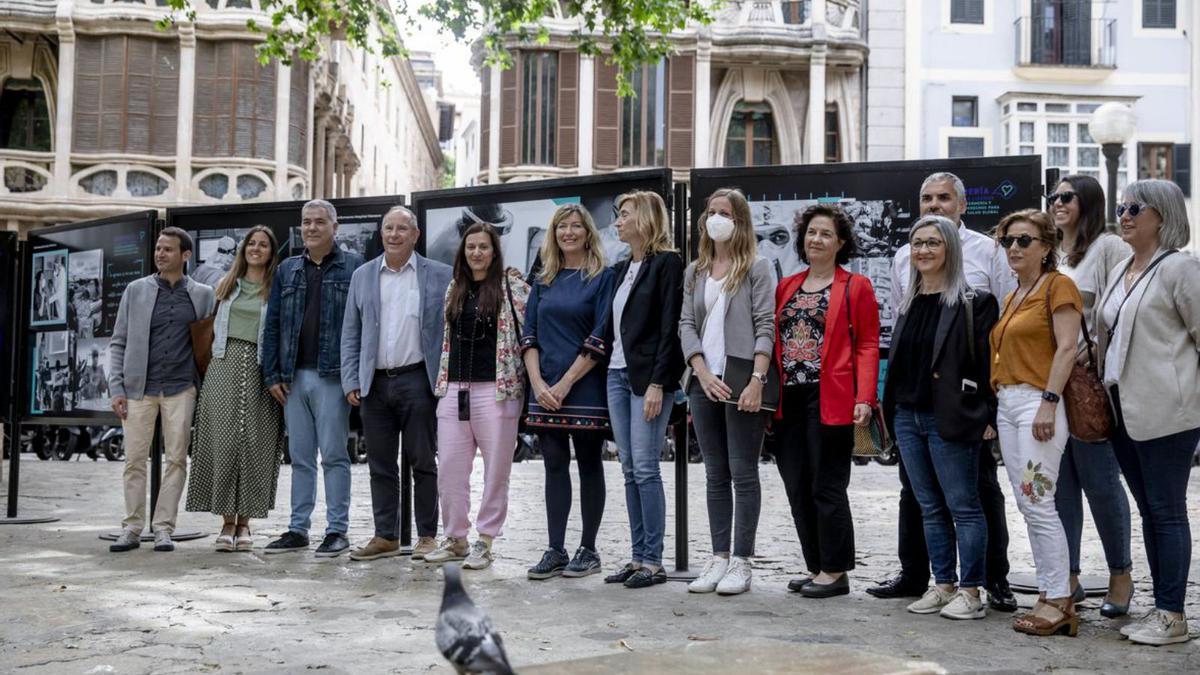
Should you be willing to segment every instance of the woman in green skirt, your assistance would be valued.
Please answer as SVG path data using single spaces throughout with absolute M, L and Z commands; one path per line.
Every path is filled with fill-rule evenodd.
M 262 326 L 276 263 L 277 240 L 270 229 L 261 225 L 251 228 L 240 245 L 233 266 L 216 287 L 217 306 L 211 360 L 201 391 L 192 438 L 192 469 L 189 476 L 187 511 L 210 512 L 223 517 L 223 526 L 214 546 L 217 551 L 251 551 L 250 518 L 263 518 L 274 505 L 279 467 L 283 449 L 282 410 L 263 384 L 260 370 Z

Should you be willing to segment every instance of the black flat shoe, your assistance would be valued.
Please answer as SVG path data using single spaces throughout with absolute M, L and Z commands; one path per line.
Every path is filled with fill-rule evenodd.
M 867 593 L 877 598 L 886 599 L 923 596 L 928 588 L 928 581 L 921 583 L 909 579 L 900 574 L 893 578 L 883 582 L 876 586 L 866 589 Z
M 631 562 L 626 564 L 626 565 L 616 572 L 605 577 L 604 579 L 604 583 L 624 583 L 638 571 L 642 567 L 634 567 Z
M 811 581 L 803 586 L 799 591 L 804 597 L 817 599 L 826 598 L 842 595 L 847 595 L 850 591 L 848 575 L 844 574 L 835 581 L 828 584 L 822 584 L 815 581 Z
M 987 585 L 988 599 L 989 607 L 995 610 L 1005 612 L 1015 612 L 1018 606 L 1015 598 L 1007 581 L 1002 581 Z
M 640 568 L 633 573 L 623 584 L 625 588 L 644 588 L 665 583 L 667 579 L 665 571 L 661 567 L 658 571 L 651 573 L 647 568 Z
M 805 576 L 792 579 L 788 582 L 787 587 L 790 592 L 800 592 L 803 587 L 811 583 L 812 583 L 812 577 Z

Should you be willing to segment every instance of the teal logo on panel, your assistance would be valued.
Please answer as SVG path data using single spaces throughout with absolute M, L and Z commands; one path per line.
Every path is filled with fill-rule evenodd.
M 1007 179 L 993 190 L 993 196 L 1002 199 L 1008 199 L 1015 195 L 1018 190 L 1011 180 L 1007 180 Z

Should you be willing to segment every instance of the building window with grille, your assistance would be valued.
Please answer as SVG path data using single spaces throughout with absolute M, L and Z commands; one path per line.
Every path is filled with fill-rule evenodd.
M 521 131 L 521 163 L 533 165 L 554 165 L 557 121 L 558 52 L 526 52 L 521 55 Z
M 1107 169 L 1100 145 L 1092 138 L 1088 126 L 1091 112 L 1097 104 L 1091 103 L 1072 103 L 1055 100 L 1044 102 L 1029 101 L 1018 103 L 1015 114 L 1005 115 L 1002 120 L 1005 140 L 1005 154 L 1042 155 L 1044 168 L 1057 168 L 1064 174 L 1080 174 L 1094 177 L 1103 185 L 1107 185 Z M 1117 178 L 1118 190 L 1123 189 L 1130 179 L 1128 160 L 1130 153 L 1127 148 L 1120 157 Z
M 636 95 L 621 100 L 620 127 L 621 148 L 620 167 L 643 166 L 664 166 L 666 134 L 665 101 L 665 60 L 653 65 L 647 65 L 633 71 L 630 81 Z
M 827 106 L 825 113 L 825 144 L 824 161 L 829 164 L 842 161 L 840 134 L 840 125 L 838 107 L 835 103 Z
M 0 94 L 0 148 L 43 152 L 51 150 L 51 127 L 46 96 L 41 82 L 34 79 L 9 79 L 4 82 L 3 90 Z
M 776 139 L 772 113 L 769 105 L 764 103 L 750 104 L 741 102 L 736 105 L 730 120 L 725 147 L 725 166 L 759 166 L 779 164 L 779 148 Z
M 984 18 L 984 8 L 985 0 L 950 0 L 950 21 L 954 24 L 965 24 L 982 25 L 985 23 Z
M 196 50 L 196 93 L 193 120 L 193 153 L 198 156 L 215 157 L 250 157 L 264 159 L 274 159 L 275 91 L 276 69 L 274 63 L 264 66 L 257 61 L 254 43 L 246 41 L 222 41 L 198 40 Z
M 73 151 L 83 153 L 121 153 L 155 155 L 174 155 L 176 151 L 179 71 L 179 41 L 121 35 L 89 36 L 81 34 L 77 39 L 77 50 L 72 142 Z
M 1176 29 L 1176 0 L 1142 0 L 1142 27 L 1149 29 Z

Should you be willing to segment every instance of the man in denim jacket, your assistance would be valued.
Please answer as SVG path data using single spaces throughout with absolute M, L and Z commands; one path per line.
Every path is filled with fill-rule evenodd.
M 266 554 L 309 549 L 308 533 L 317 490 L 317 453 L 319 447 L 324 476 L 327 524 L 325 538 L 314 554 L 318 557 L 335 557 L 346 551 L 351 482 L 350 461 L 347 451 L 349 406 L 341 389 L 340 343 L 344 309 L 352 273 L 364 261 L 358 254 L 340 250 L 333 239 L 338 226 L 335 207 L 325 200 L 311 200 L 302 208 L 301 234 L 305 249 L 303 254 L 287 258 L 279 266 L 272 286 L 262 338 L 262 365 L 264 382 L 284 409 L 292 471 L 291 494 L 291 515 L 288 531 L 267 546 Z

